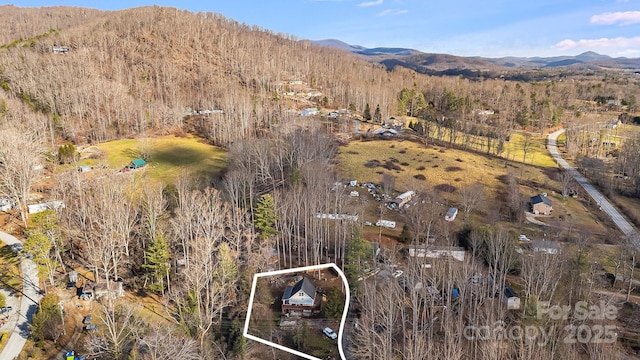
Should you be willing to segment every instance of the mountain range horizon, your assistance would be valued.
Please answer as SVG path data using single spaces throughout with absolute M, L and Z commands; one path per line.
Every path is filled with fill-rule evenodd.
M 359 45 L 350 44 L 338 39 L 323 39 L 319 40 L 312 40 L 311 42 L 316 45 L 337 48 L 354 52 L 362 52 L 367 53 L 376 52 L 393 52 L 397 53 L 404 52 L 408 55 L 423 54 L 437 54 L 454 56 L 466 58 L 500 59 L 547 59 L 570 58 L 612 59 L 640 59 L 640 57 L 627 57 L 623 56 L 615 57 L 600 53 L 590 50 L 582 52 L 576 55 L 535 56 L 503 56 L 497 57 L 475 56 L 453 55 L 455 54 L 432 52 L 427 52 L 411 48 L 378 46 L 370 48 Z
M 574 56 L 562 55 L 546 57 L 537 56 L 527 57 L 508 56 L 504 57 L 461 56 L 442 53 L 426 53 L 415 49 L 396 47 L 382 47 L 368 48 L 358 45 L 352 45 L 336 39 L 325 39 L 311 42 L 315 45 L 340 49 L 356 55 L 371 62 L 382 64 L 389 70 L 399 66 L 413 70 L 417 72 L 432 75 L 460 75 L 470 77 L 491 77 L 517 74 L 519 77 L 523 71 L 534 72 L 538 70 L 548 70 L 543 74 L 531 74 L 527 78 L 531 80 L 540 80 L 545 78 L 551 70 L 559 73 L 601 71 L 640 71 L 640 58 L 613 57 L 592 51 L 586 51 Z

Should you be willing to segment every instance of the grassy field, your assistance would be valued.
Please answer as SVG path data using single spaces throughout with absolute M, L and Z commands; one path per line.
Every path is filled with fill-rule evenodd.
M 515 132 L 510 135 L 510 141 L 505 143 L 505 149 L 502 156 L 516 162 L 521 162 L 525 161 L 526 164 L 545 167 L 556 167 L 555 161 L 553 159 L 549 154 L 546 147 L 547 135 L 536 134 L 526 135 L 522 133 Z M 524 157 L 524 149 L 525 141 L 528 141 L 528 147 L 526 156 L 526 160 Z
M 521 132 L 512 132 L 509 137 L 509 141 L 505 142 L 503 151 L 498 155 L 508 160 L 523 162 L 524 159 L 527 164 L 539 166 L 556 166 L 546 149 L 546 142 L 547 136 L 542 134 L 532 133 L 529 136 L 529 142 L 526 160 L 524 158 L 524 152 L 525 134 Z M 486 152 L 487 136 L 467 135 L 460 133 L 457 137 L 455 143 L 458 146 L 464 146 L 472 150 L 482 153 Z M 446 128 L 442 129 L 443 136 L 442 137 L 443 141 L 447 142 L 450 137 L 450 130 Z M 437 130 L 434 125 L 430 135 L 433 138 L 437 138 Z M 497 139 L 492 139 L 493 147 L 497 146 Z
M 640 126 L 631 124 L 622 124 L 613 129 L 611 129 L 603 133 L 605 134 L 609 134 L 608 140 L 616 143 L 623 144 L 627 139 L 640 138 Z
M 459 198 L 456 190 L 464 186 L 478 182 L 484 185 L 488 200 L 483 206 L 487 209 L 497 204 L 496 198 L 505 191 L 504 176 L 510 173 L 518 179 L 522 196 L 526 200 L 533 196 L 546 191 L 554 206 L 554 213 L 549 217 L 542 217 L 538 219 L 552 226 L 554 233 L 570 232 L 580 229 L 601 237 L 609 232 L 608 224 L 604 223 L 589 209 L 585 205 L 584 200 L 571 198 L 563 199 L 559 194 L 561 186 L 556 179 L 557 168 L 555 164 L 545 167 L 508 161 L 504 159 L 455 149 L 424 145 L 416 142 L 396 140 L 376 140 L 374 141 L 354 141 L 340 148 L 338 157 L 339 161 L 339 176 L 345 181 L 354 179 L 363 182 L 382 183 L 384 173 L 395 176 L 395 191 L 400 192 L 411 190 L 447 189 L 439 193 L 444 202 L 443 212 L 449 206 L 459 205 Z M 350 200 L 361 202 L 367 200 L 363 220 L 374 221 L 380 217 L 379 203 L 373 200 L 366 191 L 362 190 L 358 200 Z M 383 208 L 382 218 L 397 221 L 397 228 L 393 230 L 383 229 L 382 238 L 398 236 L 404 220 L 398 212 L 388 211 Z M 539 226 L 526 223 L 522 225 L 504 224 L 508 227 L 515 226 L 514 230 L 522 231 L 525 227 L 533 234 L 548 232 Z M 364 236 L 369 239 L 379 238 L 378 233 L 380 229 L 376 227 L 365 227 Z M 478 221 L 484 221 L 482 216 L 478 215 Z
M 383 174 L 390 174 L 396 177 L 396 190 L 401 191 L 421 189 L 427 186 L 452 186 L 456 188 L 477 182 L 484 184 L 491 191 L 496 190 L 500 183 L 500 178 L 509 172 L 537 183 L 544 184 L 552 181 L 543 168 L 529 165 L 524 165 L 498 158 L 455 149 L 432 146 L 426 147 L 419 143 L 409 141 L 387 140 L 385 141 L 355 141 L 341 147 L 338 156 L 340 164 L 340 174 L 345 180 L 355 179 L 361 182 L 367 182 L 382 183 Z
M 94 165 L 102 164 L 114 169 L 120 169 L 127 165 L 133 159 L 143 157 L 148 160 L 149 164 L 145 170 L 151 179 L 156 179 L 166 184 L 173 183 L 180 172 L 184 170 L 191 171 L 200 176 L 212 177 L 219 173 L 226 165 L 226 152 L 219 148 L 206 144 L 199 138 L 191 136 L 185 137 L 176 137 L 171 135 L 156 138 L 134 139 L 127 139 L 108 142 L 97 145 L 100 150 L 104 151 L 106 158 L 97 160 L 93 159 L 85 160 L 80 164 L 85 165 Z

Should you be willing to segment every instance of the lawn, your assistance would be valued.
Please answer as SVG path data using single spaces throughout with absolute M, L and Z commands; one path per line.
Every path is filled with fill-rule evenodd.
M 97 145 L 106 155 L 106 160 L 84 160 L 81 165 L 96 165 L 105 161 L 107 166 L 114 169 L 120 169 L 127 165 L 133 159 L 141 157 L 146 159 L 149 164 L 144 171 L 153 179 L 157 179 L 165 184 L 174 183 L 178 175 L 184 170 L 191 171 L 196 175 L 210 178 L 220 172 L 227 165 L 226 152 L 220 148 L 206 144 L 200 138 L 192 136 L 180 137 L 171 135 L 161 137 L 137 139 L 127 139 L 108 142 Z

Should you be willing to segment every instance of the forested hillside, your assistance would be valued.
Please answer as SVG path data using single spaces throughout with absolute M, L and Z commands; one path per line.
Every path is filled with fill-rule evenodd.
M 369 103 L 373 109 L 378 104 L 384 117 L 398 114 L 397 97 L 402 88 L 414 88 L 424 92 L 426 101 L 436 109 L 470 117 L 475 109 L 486 108 L 499 111 L 501 119 L 511 122 L 517 116 L 532 118 L 540 113 L 546 124 L 553 116 L 552 104 L 567 108 L 572 98 L 591 100 L 598 95 L 628 99 L 633 93 L 619 86 L 615 77 L 596 86 L 555 83 L 513 85 L 497 79 L 476 83 L 456 78 L 426 77 L 404 69 L 390 72 L 338 50 L 313 46 L 307 41 L 238 23 L 214 13 L 192 13 L 171 8 L 149 7 L 110 12 L 71 8 L 24 9 L 6 5 L 0 15 L 3 25 L 12 31 L 1 32 L 5 43 L 0 54 L 0 79 L 5 97 L 17 97 L 34 110 L 49 118 L 48 122 L 38 124 L 40 128 L 55 133 L 55 137 L 81 143 L 87 140 L 102 141 L 155 129 L 164 129 L 181 124 L 187 109 L 220 109 L 225 113 L 216 117 L 209 136 L 215 144 L 227 145 L 236 139 L 254 136 L 262 130 L 291 121 L 291 110 L 309 105 L 288 100 L 282 94 L 292 90 L 287 85 L 289 81 L 301 81 L 316 93 L 308 100 L 334 108 L 346 108 L 350 105 L 361 113 Z M 53 45 L 69 47 L 68 54 L 52 54 Z
M 3 88 L 31 103 L 34 108 L 55 118 L 61 137 L 79 141 L 84 137 L 100 141 L 152 129 L 165 128 L 180 124 L 187 108 L 224 110 L 213 137 L 216 143 L 227 144 L 236 139 L 254 135 L 258 130 L 287 119 L 287 110 L 291 105 L 277 101 L 280 81 L 301 80 L 326 94 L 332 103 L 345 107 L 349 101 L 363 109 L 365 102 L 391 104 L 395 95 L 387 85 L 391 79 L 385 71 L 335 50 L 315 48 L 308 43 L 237 23 L 216 14 L 206 13 L 195 14 L 170 8 L 149 7 L 102 14 L 74 24 L 32 41 L 40 33 L 34 32 L 22 42 L 6 48 L 1 55 Z M 53 44 L 69 46 L 70 51 L 62 56 L 51 54 Z M 397 83 L 402 77 L 392 76 Z M 32 21 L 38 21 L 35 13 Z

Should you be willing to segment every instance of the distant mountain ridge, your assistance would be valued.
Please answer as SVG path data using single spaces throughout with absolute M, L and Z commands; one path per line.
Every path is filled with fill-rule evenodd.
M 462 74 L 471 72 L 478 73 L 484 72 L 491 73 L 499 71 L 545 69 L 587 70 L 610 69 L 640 70 L 640 58 L 628 58 L 622 57 L 614 58 L 591 51 L 585 52 L 575 56 L 533 57 L 504 57 L 498 58 L 476 57 L 467 57 L 444 54 L 425 53 L 418 50 L 405 48 L 388 48 L 384 47 L 368 48 L 358 45 L 351 45 L 336 39 L 319 40 L 311 42 L 316 45 L 336 48 L 351 52 L 371 61 L 385 65 L 389 70 L 396 66 L 406 67 L 422 73 L 448 75 Z

